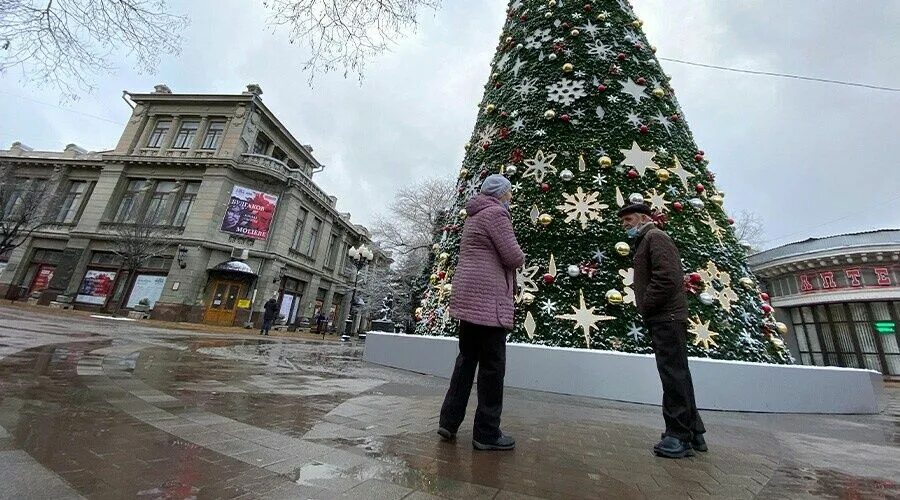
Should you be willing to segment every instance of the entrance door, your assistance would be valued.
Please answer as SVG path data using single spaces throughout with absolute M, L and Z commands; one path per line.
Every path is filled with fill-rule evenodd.
M 232 326 L 234 321 L 238 300 L 241 295 L 243 285 L 239 282 L 220 280 L 216 280 L 211 287 L 211 292 L 208 303 L 208 307 L 204 315 L 204 322 L 210 324 L 226 326 Z

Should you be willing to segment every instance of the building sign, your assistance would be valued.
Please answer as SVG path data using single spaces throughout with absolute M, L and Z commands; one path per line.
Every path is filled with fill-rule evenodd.
M 88 270 L 80 286 L 75 301 L 82 303 L 96 305 L 104 305 L 107 299 L 111 293 L 116 276 L 116 272 L 112 271 Z
M 277 204 L 278 197 L 274 195 L 239 186 L 234 186 L 228 206 L 220 229 L 226 232 L 258 240 L 263 240 L 267 239 Z
M 251 300 L 249 299 L 239 299 L 237 302 L 237 307 L 242 309 L 246 309 L 250 308 L 251 304 Z
M 49 265 L 41 265 L 34 279 L 29 293 L 40 292 L 49 288 L 49 284 L 53 277 L 55 269 L 55 266 Z
M 898 278 L 900 278 L 900 266 L 881 265 L 877 266 L 863 266 L 848 268 L 812 271 L 796 274 L 797 286 L 801 293 L 815 293 L 842 290 L 881 288 L 898 286 Z
M 891 334 L 896 333 L 896 325 L 894 321 L 877 321 L 873 323 L 876 332 L 880 334 Z
M 140 303 L 141 299 L 146 299 L 151 309 L 159 299 L 162 293 L 166 280 L 166 276 L 139 274 L 135 280 L 131 293 L 125 307 L 131 308 Z

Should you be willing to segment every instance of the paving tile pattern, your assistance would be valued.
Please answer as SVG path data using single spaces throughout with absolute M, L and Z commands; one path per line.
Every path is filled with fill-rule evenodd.
M 693 498 L 900 498 L 900 388 L 888 387 L 883 413 L 871 416 L 772 415 L 704 412 L 711 452 L 683 460 L 661 460 L 650 453 L 662 422 L 659 408 L 508 389 L 502 426 L 520 442 L 512 453 L 478 453 L 470 448 L 471 431 L 464 427 L 455 443 L 441 443 L 434 434 L 445 381 L 368 365 L 361 361 L 362 346 L 309 341 L 293 341 L 160 329 L 144 324 L 60 316 L 0 308 L 0 483 L 9 498 L 355 498 L 366 499 Z

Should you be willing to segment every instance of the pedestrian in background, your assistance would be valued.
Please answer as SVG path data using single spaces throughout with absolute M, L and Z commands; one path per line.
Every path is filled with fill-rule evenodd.
M 669 235 L 655 226 L 649 206 L 643 204 L 632 204 L 621 209 L 618 214 L 629 237 L 634 238 L 634 288 L 637 308 L 650 334 L 653 349 L 663 389 L 663 414 L 666 428 L 661 441 L 653 447 L 656 455 L 669 458 L 680 458 L 694 455 L 693 450 L 707 452 L 704 425 L 697 409 L 687 353 L 687 301 L 683 286 L 684 275 L 678 250 Z
M 267 336 L 276 318 L 277 318 L 278 308 L 276 299 L 272 296 L 264 305 L 263 309 L 264 309 L 262 326 L 260 334 Z
M 474 420 L 473 447 L 478 450 L 513 450 L 516 441 L 500 431 L 505 371 L 507 334 L 513 327 L 515 270 L 523 265 L 525 257 L 515 237 L 508 206 L 512 198 L 511 184 L 503 175 L 495 174 L 485 178 L 479 193 L 466 206 L 467 217 L 462 234 L 458 262 L 453 280 L 449 315 L 459 321 L 459 352 L 446 396 L 441 409 L 438 434 L 446 441 L 453 440 L 464 418 L 476 371 L 478 372 L 478 403 Z

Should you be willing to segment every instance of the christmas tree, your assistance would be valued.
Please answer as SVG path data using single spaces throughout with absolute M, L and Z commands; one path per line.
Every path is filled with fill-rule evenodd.
M 492 173 L 502 172 L 513 182 L 514 198 L 511 211 L 517 238 L 526 254 L 526 265 L 517 272 L 516 327 L 509 337 L 512 342 L 644 353 L 653 352 L 634 304 L 630 247 L 616 214 L 627 203 L 649 203 L 656 220 L 680 248 L 690 309 L 689 353 L 693 356 L 775 363 L 792 362 L 781 338 L 786 327 L 775 322 L 770 304 L 752 276 L 723 205 L 724 194 L 716 189 L 708 160 L 695 143 L 673 91 L 641 29 L 641 23 L 626 0 L 512 0 L 474 129 L 458 179 L 458 196 L 434 244 L 435 258 L 418 315 L 417 333 L 454 336 L 457 325 L 447 313 L 467 200 L 476 195 L 483 178 Z

